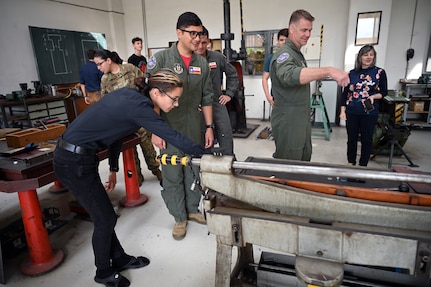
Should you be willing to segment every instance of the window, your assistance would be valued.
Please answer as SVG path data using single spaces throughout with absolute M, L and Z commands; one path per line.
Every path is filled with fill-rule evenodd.
M 367 44 L 372 45 L 378 44 L 379 40 L 379 32 L 380 28 L 382 11 L 375 11 L 377 12 L 358 13 L 357 20 L 355 40 L 355 45 L 358 46 Z
M 426 62 L 424 66 L 425 66 L 425 72 L 431 72 L 431 37 L 430 35 L 430 39 L 428 51 L 428 57 L 426 58 Z
M 243 66 L 246 74 L 255 75 L 262 74 L 265 60 L 268 56 L 274 52 L 277 47 L 277 34 L 279 30 L 268 30 L 266 31 L 259 31 L 245 32 L 244 35 L 247 58 Z

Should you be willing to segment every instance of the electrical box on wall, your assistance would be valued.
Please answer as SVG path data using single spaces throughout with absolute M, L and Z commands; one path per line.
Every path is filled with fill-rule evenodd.
M 320 37 L 310 37 L 306 45 L 301 48 L 301 52 L 302 52 L 306 60 L 318 60 L 320 57 Z

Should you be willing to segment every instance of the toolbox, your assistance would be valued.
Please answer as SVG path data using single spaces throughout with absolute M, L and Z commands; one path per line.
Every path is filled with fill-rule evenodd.
M 10 133 L 6 135 L 6 140 L 8 147 L 17 147 L 15 148 L 23 147 L 29 144 L 34 143 L 39 143 L 44 142 L 58 138 L 65 131 L 66 127 L 64 124 L 49 124 L 45 126 L 45 129 L 32 128 Z

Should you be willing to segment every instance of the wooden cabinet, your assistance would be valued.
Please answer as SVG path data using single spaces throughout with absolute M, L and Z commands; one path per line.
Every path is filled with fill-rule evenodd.
M 68 119 L 64 103 L 65 96 L 62 94 L 55 96 L 47 96 L 27 98 L 21 101 L 0 101 L 0 105 L 2 116 L 2 122 L 1 127 L 7 128 L 12 127 L 27 128 L 34 127 L 38 120 L 43 120 L 53 118 L 58 118 L 66 122 Z
M 431 84 L 418 84 L 415 82 L 408 82 L 400 81 L 405 97 L 411 100 L 405 104 L 403 116 L 403 120 L 405 124 L 410 125 L 421 127 L 431 127 L 430 97 L 431 91 Z
M 85 101 L 84 97 L 80 96 L 72 96 L 65 99 L 65 104 L 68 120 L 70 124 L 80 113 L 81 113 L 87 108 L 90 106 L 85 103 Z

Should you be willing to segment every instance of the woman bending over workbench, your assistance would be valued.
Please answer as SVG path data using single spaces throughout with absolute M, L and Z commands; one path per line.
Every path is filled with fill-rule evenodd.
M 106 286 L 112 286 L 125 287 L 130 285 L 130 281 L 118 272 L 128 269 L 144 267 L 151 262 L 144 256 L 135 257 L 127 254 L 122 247 L 114 230 L 117 220 L 117 216 L 113 208 L 107 193 L 112 191 L 116 184 L 116 175 L 122 142 L 125 137 L 135 132 L 142 126 L 186 153 L 193 155 L 200 155 L 204 153 L 203 148 L 178 132 L 169 127 L 154 110 L 168 112 L 179 105 L 178 100 L 183 92 L 183 81 L 169 69 L 162 69 L 154 73 L 148 80 L 143 77 L 135 79 L 140 92 L 131 88 L 122 88 L 106 95 L 98 102 L 90 106 L 71 123 L 58 142 L 53 161 L 55 173 L 60 182 L 73 194 L 90 215 L 94 226 L 92 242 L 95 257 L 96 273 L 94 280 Z M 108 148 L 110 172 L 108 180 L 104 186 L 102 182 L 98 170 L 99 163 L 97 151 Z

